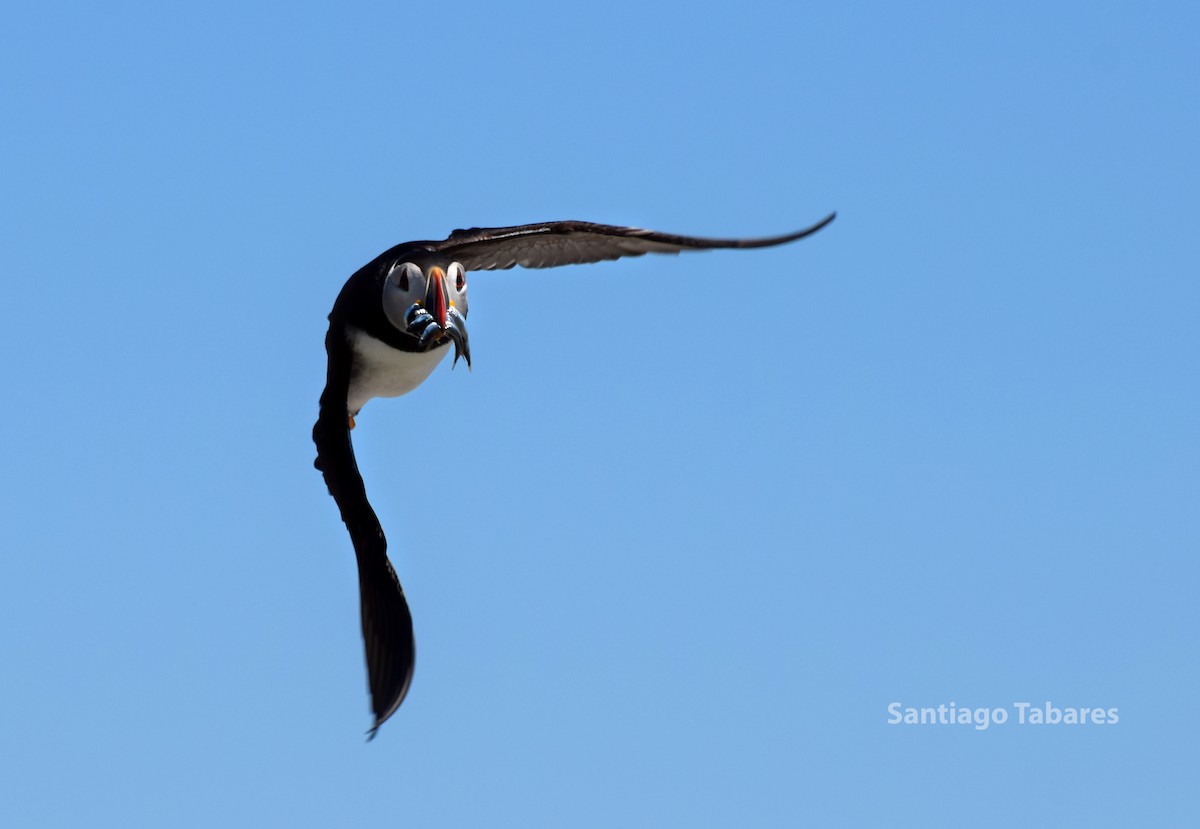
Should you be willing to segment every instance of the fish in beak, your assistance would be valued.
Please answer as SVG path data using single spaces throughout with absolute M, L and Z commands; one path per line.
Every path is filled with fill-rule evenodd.
M 438 267 L 430 268 L 425 300 L 425 306 L 442 332 L 455 344 L 455 355 L 452 367 L 457 364 L 458 359 L 462 357 L 470 370 L 471 362 L 469 344 L 465 318 L 447 297 L 444 269 Z

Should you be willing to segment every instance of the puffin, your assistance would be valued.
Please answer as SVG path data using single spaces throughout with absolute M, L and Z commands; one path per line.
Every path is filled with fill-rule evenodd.
M 471 355 L 467 327 L 467 272 L 580 264 L 656 253 L 773 247 L 811 236 L 835 219 L 834 212 L 809 227 L 782 235 L 748 238 L 703 238 L 579 221 L 557 221 L 508 227 L 459 229 L 441 241 L 412 241 L 393 246 L 356 271 L 345 284 L 332 307 L 326 336 L 327 374 L 312 435 L 317 449 L 315 464 L 339 510 L 357 556 L 362 634 L 374 723 L 367 733 L 368 742 L 401 705 L 410 687 L 416 663 L 412 616 L 402 587 L 388 556 L 386 536 L 367 496 L 350 437 L 358 413 L 371 398 L 401 396 L 419 386 L 454 348 L 453 366 L 461 359 L 470 367 Z

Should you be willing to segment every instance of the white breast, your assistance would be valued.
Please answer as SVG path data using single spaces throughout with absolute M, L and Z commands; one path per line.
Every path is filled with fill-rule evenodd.
M 369 399 L 376 397 L 396 397 L 413 390 L 428 377 L 449 351 L 448 344 L 443 344 L 426 352 L 409 352 L 396 349 L 356 328 L 351 328 L 349 333 L 354 356 L 354 367 L 347 399 L 347 409 L 354 416 Z

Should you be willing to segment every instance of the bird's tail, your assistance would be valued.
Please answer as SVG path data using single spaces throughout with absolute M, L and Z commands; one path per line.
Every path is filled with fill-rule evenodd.
M 415 668 L 415 644 L 411 614 L 397 575 L 386 556 L 359 556 L 359 567 L 362 625 L 369 684 L 375 721 L 368 734 L 368 740 L 373 738 L 378 729 L 399 707 L 408 691 Z

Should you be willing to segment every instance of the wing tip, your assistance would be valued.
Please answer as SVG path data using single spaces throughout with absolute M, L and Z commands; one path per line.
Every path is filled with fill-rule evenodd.
M 812 225 L 799 231 L 792 235 L 792 239 L 800 239 L 819 231 L 834 221 L 838 215 L 836 209 Z

